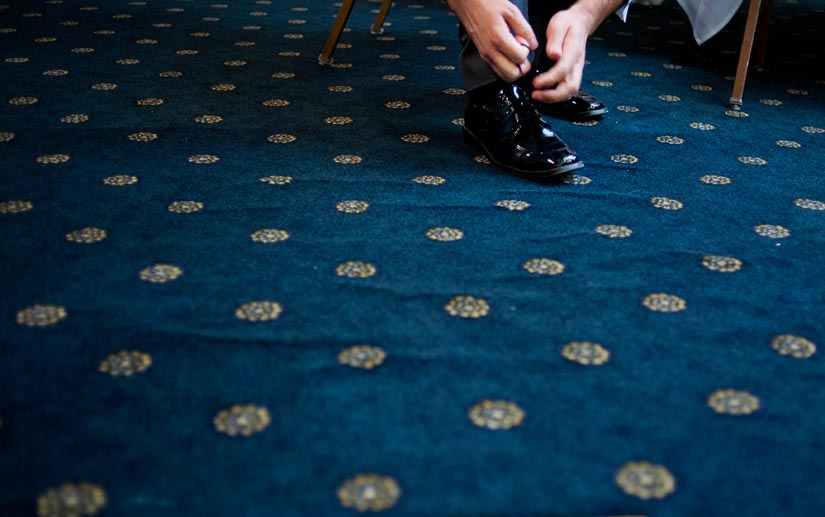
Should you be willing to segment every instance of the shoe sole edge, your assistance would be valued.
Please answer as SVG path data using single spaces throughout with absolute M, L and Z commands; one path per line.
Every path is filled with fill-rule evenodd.
M 557 167 L 548 171 L 529 171 L 510 166 L 497 161 L 482 142 L 467 128 L 463 127 L 463 133 L 465 137 L 465 141 L 481 149 L 489 160 L 495 165 L 512 172 L 521 177 L 528 179 L 549 179 L 568 174 L 569 172 L 585 167 L 584 163 L 580 161 L 567 165 Z

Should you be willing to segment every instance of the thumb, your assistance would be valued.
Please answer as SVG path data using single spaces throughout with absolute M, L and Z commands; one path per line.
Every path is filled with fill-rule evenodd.
M 546 52 L 548 58 L 554 61 L 561 59 L 564 41 L 566 36 L 566 30 L 554 27 L 554 26 L 551 22 L 547 28 L 547 37 Z

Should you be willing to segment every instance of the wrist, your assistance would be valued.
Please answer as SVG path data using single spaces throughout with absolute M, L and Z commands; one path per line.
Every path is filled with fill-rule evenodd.
M 605 19 L 628 1 L 626 0 L 577 0 L 569 9 L 574 15 L 582 20 L 588 30 L 588 34 L 592 34 Z
M 588 5 L 588 2 L 580 1 L 569 7 L 569 12 L 574 16 L 583 22 L 588 34 L 592 34 L 598 27 L 603 19 L 592 7 Z

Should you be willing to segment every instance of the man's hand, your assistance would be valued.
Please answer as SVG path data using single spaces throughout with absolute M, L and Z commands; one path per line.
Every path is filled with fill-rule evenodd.
M 582 10 L 580 2 L 569 9 L 558 12 L 551 19 L 547 27 L 547 56 L 556 62 L 554 66 L 547 71 L 535 77 L 533 83 L 535 90 L 532 95 L 532 99 L 546 103 L 553 103 L 567 100 L 578 92 L 580 86 L 585 59 L 585 53 L 587 38 L 595 26 L 593 13 Z
M 465 28 L 469 36 L 478 50 L 481 57 L 501 79 L 509 83 L 513 82 L 528 72 L 531 67 L 529 53 L 537 48 L 538 43 L 530 25 L 519 10 L 507 0 L 448 0 L 449 5 Z M 527 46 L 519 42 L 516 37 L 520 38 Z

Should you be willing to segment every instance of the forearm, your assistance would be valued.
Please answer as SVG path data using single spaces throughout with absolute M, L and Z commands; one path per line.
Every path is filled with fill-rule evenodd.
M 588 33 L 592 34 L 607 17 L 626 3 L 626 0 L 579 0 L 570 7 L 570 11 L 574 13 L 585 21 L 588 28 Z

